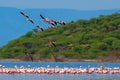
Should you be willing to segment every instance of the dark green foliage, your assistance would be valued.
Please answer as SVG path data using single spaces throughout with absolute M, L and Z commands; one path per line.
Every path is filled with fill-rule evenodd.
M 108 56 L 112 50 L 115 54 L 119 54 L 120 50 L 120 14 L 116 13 L 111 15 L 105 16 L 102 15 L 97 18 L 93 18 L 90 20 L 81 20 L 75 21 L 77 22 L 72 21 L 64 26 L 58 26 L 54 28 L 49 28 L 43 31 L 38 31 L 34 30 L 29 32 L 25 35 L 15 40 L 11 41 L 5 46 L 0 49 L 0 57 L 5 58 L 16 58 L 25 57 L 25 50 L 26 50 L 31 53 L 32 56 L 36 57 L 36 59 L 43 58 L 51 58 L 53 55 L 55 59 L 56 57 L 69 58 L 90 58 L 92 59 L 97 58 L 100 56 Z M 56 47 L 48 45 L 50 41 L 55 41 L 55 43 Z

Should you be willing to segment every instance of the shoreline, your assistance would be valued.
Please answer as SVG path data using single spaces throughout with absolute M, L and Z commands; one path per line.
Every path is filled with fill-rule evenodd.
M 109 60 L 95 59 L 69 59 L 61 61 L 57 61 L 58 62 L 120 62 L 120 60 Z M 25 61 L 29 61 L 31 60 L 27 60 L 15 59 L 0 59 L 0 61 L 4 61 L 17 62 Z M 46 59 L 42 60 L 35 60 L 32 62 L 56 62 L 55 60 L 51 59 Z

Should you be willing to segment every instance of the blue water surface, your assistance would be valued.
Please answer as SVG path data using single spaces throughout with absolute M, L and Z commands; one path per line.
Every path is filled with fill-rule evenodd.
M 0 65 L 4 65 L 6 67 L 14 67 L 16 64 L 18 67 L 22 66 L 27 67 L 29 65 L 32 67 L 47 67 L 47 65 L 51 65 L 49 66 L 54 67 L 58 66 L 62 68 L 67 67 L 71 68 L 69 67 L 78 68 L 81 66 L 84 67 L 89 67 L 87 66 L 94 67 L 99 67 L 99 66 L 104 64 L 105 66 L 113 68 L 114 67 L 120 67 L 120 62 L 34 62 L 26 61 L 16 62 L 4 61 L 0 61 Z

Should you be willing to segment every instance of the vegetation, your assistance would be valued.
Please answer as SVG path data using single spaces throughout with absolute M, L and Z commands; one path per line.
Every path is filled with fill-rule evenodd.
M 0 57 L 3 58 L 15 58 L 24 59 L 24 60 L 28 59 L 26 55 L 25 56 L 26 51 L 30 53 L 30 54 L 34 59 L 35 60 L 39 60 L 47 58 L 49 59 L 53 58 L 57 61 L 61 61 L 65 58 L 70 59 L 96 59 L 102 56 L 104 57 L 111 56 L 109 55 L 115 56 L 116 59 L 120 59 L 120 14 L 116 13 L 111 15 L 105 16 L 102 15 L 97 18 L 93 18 L 89 20 L 81 20 L 75 21 L 77 22 L 72 21 L 64 26 L 58 26 L 54 28 L 49 28 L 44 31 L 30 31 L 26 34 L 23 36 L 15 40 L 11 41 L 5 46 L 1 48 L 0 49 Z M 48 45 L 50 41 L 55 41 L 55 43 L 56 47 Z

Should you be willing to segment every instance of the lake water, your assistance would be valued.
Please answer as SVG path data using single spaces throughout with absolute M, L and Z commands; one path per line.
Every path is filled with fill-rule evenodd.
M 72 74 L 54 74 L 50 75 L 46 74 L 16 74 L 12 75 L 6 74 L 0 74 L 0 80 L 120 80 L 120 74 L 112 74 L 114 75 L 108 74 L 100 74 L 102 75 L 94 73 L 92 74 L 74 74 L 76 75 Z M 114 62 L 116 63 L 110 62 L 24 62 L 26 61 L 22 62 L 14 62 L 4 61 L 0 61 L 0 65 L 3 65 L 8 68 L 9 67 L 14 67 L 16 64 L 18 67 L 22 66 L 27 67 L 29 65 L 32 67 L 47 67 L 47 65 L 50 65 L 52 67 L 58 66 L 62 68 L 67 67 L 79 68 L 80 66 L 87 67 L 88 67 L 89 64 L 92 67 L 98 67 L 102 64 L 104 64 L 104 65 L 112 68 L 115 67 L 120 67 L 120 62 Z

